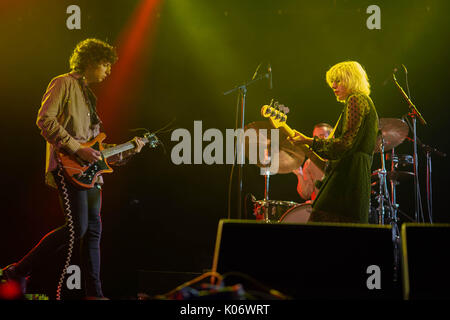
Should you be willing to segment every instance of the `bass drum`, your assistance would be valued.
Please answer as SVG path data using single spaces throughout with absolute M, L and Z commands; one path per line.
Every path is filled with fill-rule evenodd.
M 254 207 L 253 209 L 256 220 L 264 220 L 267 222 L 271 221 L 272 222 L 279 222 L 280 219 L 286 211 L 298 205 L 298 203 L 290 201 L 266 200 L 258 200 L 254 202 Z
M 296 206 L 290 209 L 283 214 L 279 221 L 281 223 L 307 223 L 312 212 L 312 207 L 310 203 L 304 203 Z

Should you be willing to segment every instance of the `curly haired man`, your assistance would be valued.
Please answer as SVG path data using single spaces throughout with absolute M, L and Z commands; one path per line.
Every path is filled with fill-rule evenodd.
M 56 153 L 58 151 L 66 152 L 90 164 L 101 159 L 100 151 L 81 145 L 96 137 L 100 133 L 101 123 L 96 110 L 96 97 L 90 88 L 90 84 L 101 83 L 111 72 L 111 67 L 118 59 L 115 49 L 105 42 L 97 39 L 86 39 L 77 44 L 70 58 L 71 72 L 57 76 L 51 80 L 43 97 L 36 123 L 46 141 L 46 184 L 57 189 L 66 221 L 64 225 L 46 234 L 35 247 L 18 262 L 3 268 L 3 277 L 20 283 L 23 293 L 25 293 L 27 279 L 34 267 L 47 262 L 51 256 L 59 250 L 67 247 L 71 236 L 73 241 L 80 240 L 85 284 L 84 288 L 86 297 L 93 299 L 104 299 L 100 277 L 100 268 L 101 206 L 103 178 L 99 175 L 93 188 L 81 189 L 69 183 L 62 173 Z M 137 137 L 133 140 L 136 148 L 117 155 L 115 159 L 109 159 L 111 164 L 119 165 L 125 163 L 127 158 L 140 151 L 145 143 Z

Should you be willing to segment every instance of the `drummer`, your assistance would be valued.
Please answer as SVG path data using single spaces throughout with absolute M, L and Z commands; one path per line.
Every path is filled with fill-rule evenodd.
M 302 199 L 306 200 L 306 203 L 311 203 L 315 199 L 318 192 L 318 189 L 316 185 L 319 180 L 319 182 L 324 178 L 324 173 L 308 158 L 303 165 L 296 169 L 291 171 L 296 175 L 298 179 L 297 191 Z M 331 132 L 333 128 L 329 124 L 325 123 L 319 123 L 314 126 L 313 133 L 313 137 L 317 137 L 323 139 L 327 139 Z

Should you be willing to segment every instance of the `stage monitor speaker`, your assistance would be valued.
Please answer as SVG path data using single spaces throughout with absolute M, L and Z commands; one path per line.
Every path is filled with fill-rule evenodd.
M 396 285 L 393 280 L 394 270 L 394 257 L 391 227 L 365 224 L 310 223 L 304 224 L 295 224 L 267 223 L 248 220 L 220 220 L 218 228 L 215 251 L 212 269 L 225 277 L 225 285 L 237 284 L 239 278 L 236 273 L 245 275 L 242 279 L 250 277 L 267 288 L 274 289 L 294 299 L 338 299 L 353 298 L 357 299 L 376 298 L 402 299 L 401 284 Z M 235 283 L 226 283 L 232 274 Z
M 450 224 L 430 224 L 404 223 L 401 232 L 402 237 L 403 267 L 403 291 L 405 299 L 450 299 L 450 251 L 448 247 L 450 244 Z

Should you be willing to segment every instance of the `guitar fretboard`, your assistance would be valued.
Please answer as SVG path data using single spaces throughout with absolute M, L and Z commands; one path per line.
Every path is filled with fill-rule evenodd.
M 131 142 L 127 142 L 107 149 L 104 149 L 102 152 L 102 156 L 103 154 L 104 158 L 107 158 L 125 151 L 130 150 L 135 148 L 137 146 L 133 143 Z M 148 143 L 149 142 L 147 138 L 143 138 L 144 143 Z

